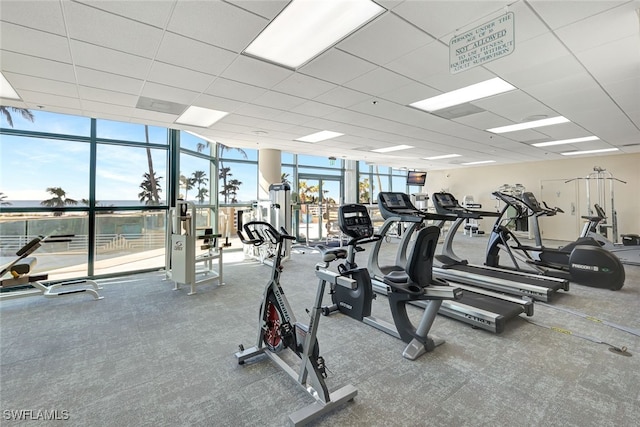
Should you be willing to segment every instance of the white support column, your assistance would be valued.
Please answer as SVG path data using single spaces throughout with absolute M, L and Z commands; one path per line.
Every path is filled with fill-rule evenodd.
M 259 199 L 263 200 L 265 199 L 269 199 L 269 186 L 272 184 L 276 184 L 281 182 L 281 151 L 273 149 L 260 149 L 258 158 L 259 178 Z

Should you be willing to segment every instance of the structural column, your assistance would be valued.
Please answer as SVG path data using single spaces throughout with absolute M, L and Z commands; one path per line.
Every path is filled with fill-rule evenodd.
M 277 184 L 281 182 L 281 151 L 273 149 L 260 149 L 259 152 L 258 162 L 259 176 L 259 200 L 269 199 L 269 186 L 272 184 Z

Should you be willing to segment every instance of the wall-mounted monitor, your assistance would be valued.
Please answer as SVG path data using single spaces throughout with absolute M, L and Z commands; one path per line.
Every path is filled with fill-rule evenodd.
M 426 180 L 427 172 L 412 171 L 408 171 L 407 178 L 407 185 L 417 185 L 422 186 L 425 184 Z

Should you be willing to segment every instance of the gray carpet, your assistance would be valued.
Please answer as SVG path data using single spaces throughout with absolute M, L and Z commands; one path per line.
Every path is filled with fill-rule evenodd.
M 98 302 L 83 294 L 50 299 L 39 297 L 3 301 L 0 307 L 0 349 L 2 425 L 135 426 L 286 426 L 289 414 L 311 403 L 312 399 L 266 357 L 240 367 L 233 356 L 241 342 L 247 347 L 256 343 L 258 305 L 270 268 L 250 260 L 225 264 L 225 286 L 207 285 L 200 287 L 197 295 L 188 296 L 186 288 L 176 292 L 160 272 L 101 281 L 105 298 Z M 640 426 L 640 338 L 598 322 L 536 303 L 533 324 L 520 317 L 509 323 L 504 333 L 496 335 L 438 315 L 432 331 L 447 342 L 414 362 L 402 358 L 403 342 L 340 314 L 321 319 L 318 340 L 330 373 L 327 382 L 332 390 L 351 383 L 359 390 L 355 400 L 316 421 L 313 425 L 376 426 Z M 598 318 L 640 330 L 640 267 L 626 267 L 626 286 L 618 292 L 572 285 L 571 290 L 558 296 L 552 305 L 576 310 Z M 282 284 L 299 320 L 306 321 L 305 309 L 313 301 L 317 284 L 312 266 L 319 261 L 318 253 L 293 254 L 282 273 Z M 459 237 L 459 253 L 481 263 L 487 236 Z M 391 321 L 385 297 L 376 298 L 373 314 Z M 52 411 L 65 421 L 18 421 L 14 418 L 46 416 L 42 411 Z M 609 347 L 594 340 L 627 347 L 634 356 L 626 357 L 609 352 Z M 418 320 L 420 310 L 411 306 L 411 316 Z M 547 327 L 563 328 L 564 334 Z

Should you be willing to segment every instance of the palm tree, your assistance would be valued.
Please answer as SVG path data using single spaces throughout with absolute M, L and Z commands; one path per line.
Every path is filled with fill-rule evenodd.
M 12 203 L 4 200 L 8 197 L 2 192 L 0 192 L 0 205 L 4 206 L 8 206 L 13 204 Z
M 371 202 L 370 197 L 370 185 L 369 180 L 368 178 L 364 178 L 360 183 L 359 181 L 359 199 L 360 203 L 369 203 Z
M 20 114 L 23 118 L 31 122 L 34 122 L 34 115 L 29 110 L 24 108 L 12 107 L 0 106 L 0 115 L 4 116 L 10 126 L 13 127 L 13 120 L 10 112 L 15 112 Z
M 180 178 L 179 178 L 181 185 L 185 187 L 184 201 L 185 200 L 187 200 L 188 191 L 192 189 L 193 189 L 193 185 L 194 183 L 192 178 L 188 178 L 184 175 L 180 175 Z
M 144 173 L 143 176 L 144 180 L 139 186 L 142 190 L 138 195 L 140 201 L 145 203 L 145 205 L 158 205 L 159 195 L 162 191 L 159 181 L 163 177 L 155 177 L 155 174 L 153 177 L 148 173 Z
M 148 166 L 148 177 L 154 177 L 154 179 L 150 180 L 149 183 L 150 186 L 149 189 L 151 193 L 151 200 L 153 205 L 159 205 L 159 192 L 161 191 L 155 178 L 155 173 L 153 167 L 153 162 L 151 154 L 151 149 L 147 146 L 146 150 Z M 148 125 L 144 125 L 145 132 L 145 136 L 146 144 L 148 145 L 150 143 L 149 138 L 149 134 Z
M 237 196 L 237 192 L 242 182 L 236 179 L 232 179 L 227 183 L 223 191 L 226 199 L 227 195 L 231 196 L 231 203 L 236 203 L 238 202 L 236 196 Z
M 223 163 L 222 156 L 226 151 L 236 150 L 242 155 L 244 159 L 247 159 L 248 157 L 245 151 L 240 148 L 230 147 L 220 143 L 217 143 L 218 152 L 218 156 L 219 178 L 222 179 L 222 189 L 224 189 L 220 192 L 224 197 L 224 203 L 228 203 L 227 184 L 227 177 L 233 175 L 229 172 L 231 168 L 225 168 Z M 232 200 L 232 204 L 235 197 L 236 193 L 234 193 L 234 197 Z M 240 184 L 242 183 L 236 180 L 234 180 L 237 182 Z M 237 188 L 235 191 L 237 192 Z
M 78 201 L 67 197 L 66 192 L 62 188 L 58 187 L 50 187 L 45 190 L 49 193 L 54 196 L 50 199 L 45 200 L 40 203 L 43 206 L 57 208 L 64 207 L 70 205 L 77 205 Z M 54 216 L 62 216 L 63 212 L 59 211 L 54 212 Z
M 204 187 L 208 181 L 205 171 L 196 171 L 192 173 L 191 181 L 195 184 L 198 191 L 197 198 L 201 204 L 205 201 L 204 200 L 208 194 L 208 189 Z

